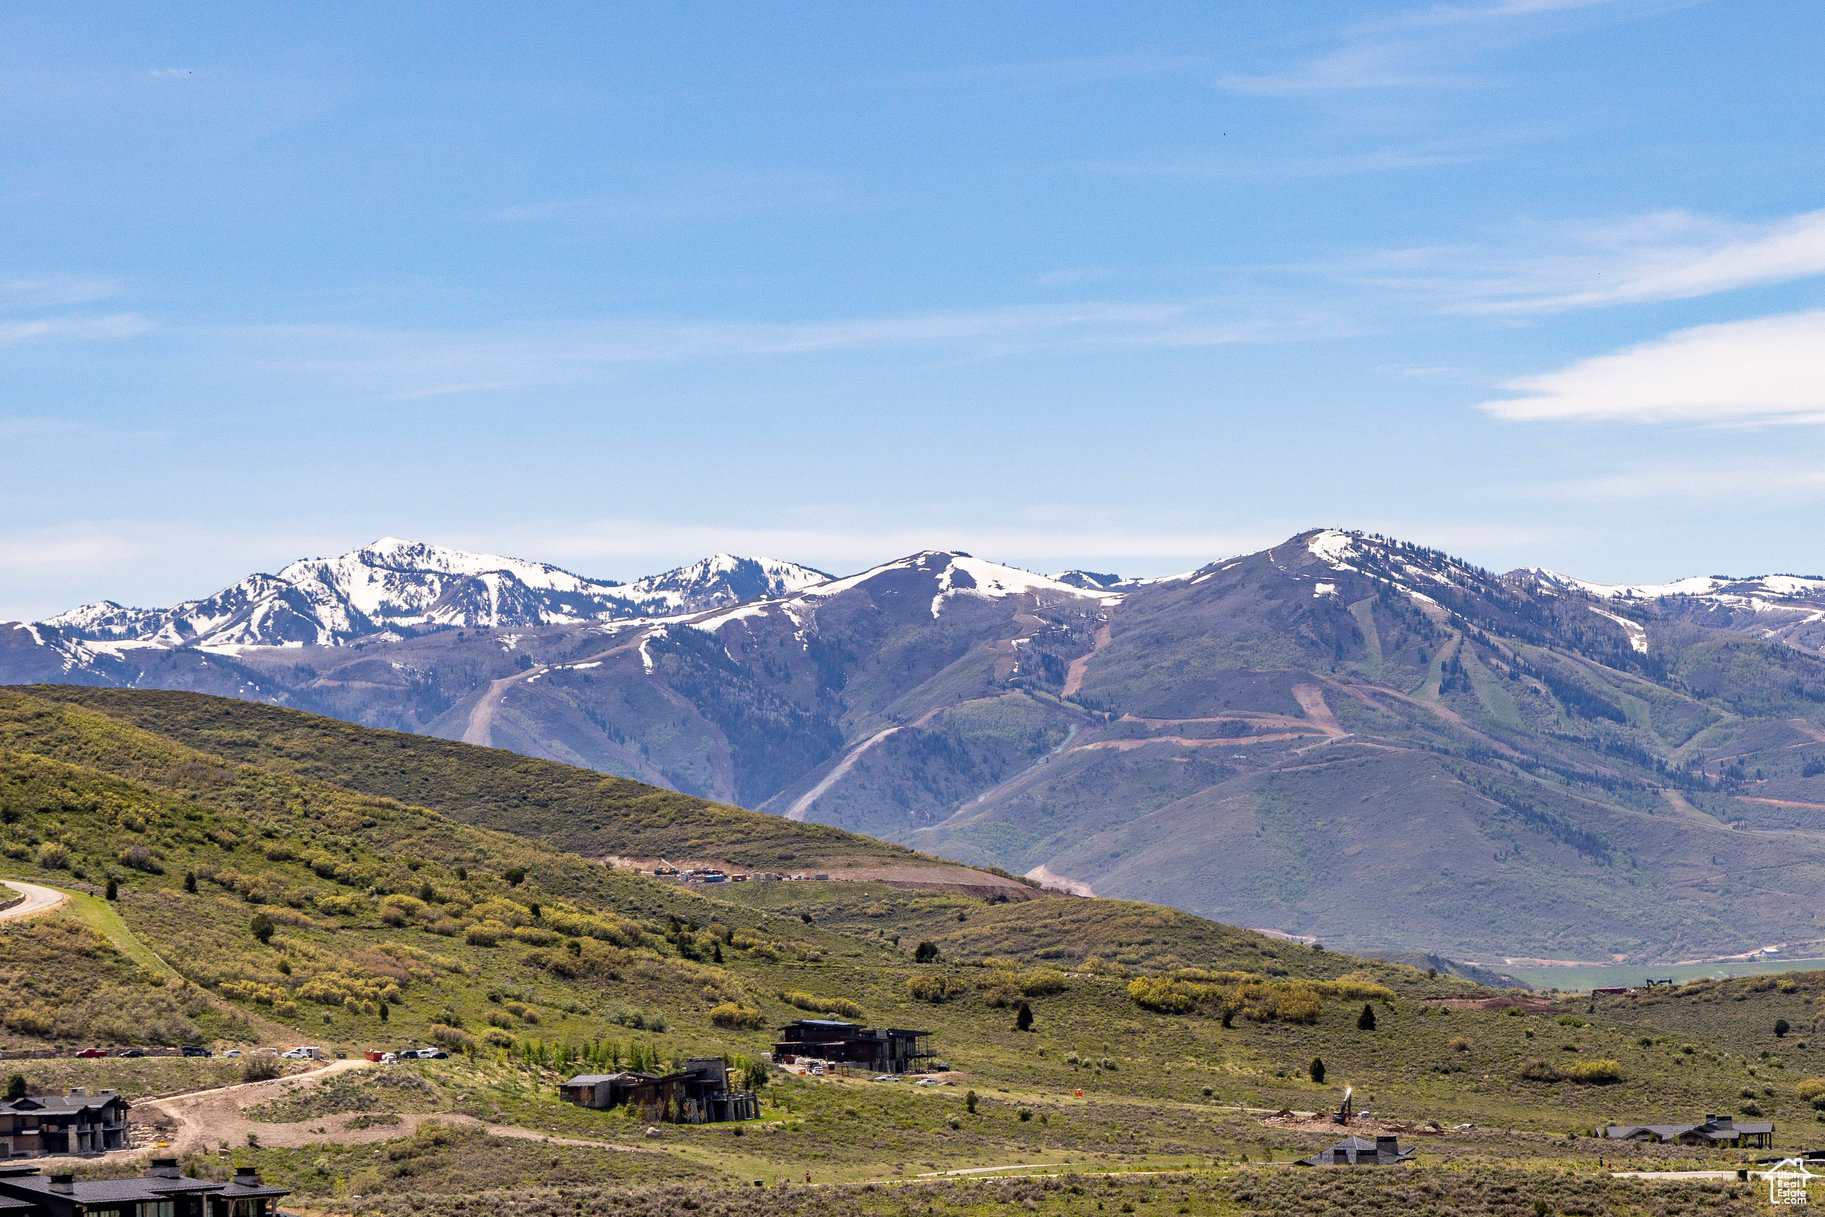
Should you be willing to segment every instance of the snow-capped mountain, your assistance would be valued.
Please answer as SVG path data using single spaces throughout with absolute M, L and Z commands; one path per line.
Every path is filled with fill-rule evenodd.
M 952 551 L 925 550 L 834 580 L 788 564 L 722 556 L 633 583 L 598 582 L 549 565 L 390 541 L 248 578 L 206 599 L 160 611 L 97 603 L 38 624 L 0 624 L 0 683 L 99 685 L 224 695 L 542 756 L 902 842 L 937 854 L 1090 884 L 1098 894 L 1164 900 L 1232 923 L 1273 925 L 1343 943 L 1522 952 L 1609 950 L 1617 932 L 1676 957 L 1825 935 L 1815 889 L 1746 892 L 1721 905 L 1691 877 L 1825 868 L 1825 844 L 1803 832 L 1825 807 L 1825 580 L 1775 576 L 1615 588 L 1533 570 L 1498 574 L 1435 549 L 1366 532 L 1316 528 L 1184 574 L 1138 580 L 1076 570 L 1045 576 Z M 1616 900 L 1619 873 L 1648 893 Z
M 1689 577 L 1662 584 L 1640 585 L 1613 585 L 1590 582 L 1547 569 L 1537 567 L 1511 572 L 1514 577 L 1530 579 L 1547 587 L 1577 591 L 1601 599 L 1630 600 L 1657 600 L 1672 597 L 1698 597 L 1741 603 L 1757 599 L 1770 602 L 1798 599 L 1825 599 L 1825 578 L 1796 576 L 1784 574 L 1744 577 L 1720 575 Z
M 430 630 L 579 624 L 707 611 L 758 597 L 786 595 L 826 580 L 825 574 L 792 563 L 719 554 L 691 565 L 626 584 L 589 579 L 549 564 L 383 537 L 370 545 L 336 557 L 300 559 L 275 574 L 253 574 L 205 598 L 162 609 L 129 608 L 110 601 L 82 606 L 41 622 L 68 638 L 94 643 L 163 648 L 334 645 L 381 636 L 403 637 Z

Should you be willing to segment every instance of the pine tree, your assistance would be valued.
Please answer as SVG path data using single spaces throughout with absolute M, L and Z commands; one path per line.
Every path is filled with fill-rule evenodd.
M 1309 1074 L 1313 1083 L 1322 1084 L 1325 1078 L 1326 1068 L 1321 1058 L 1314 1057 L 1309 1066 Z
M 1365 1003 L 1357 1022 L 1358 1030 L 1372 1031 L 1376 1029 L 1376 1017 L 1371 1005 Z
M 1033 1016 L 1030 1006 L 1027 1002 L 1023 1001 L 1018 1005 L 1016 1020 L 1016 1030 L 1026 1032 L 1031 1030 L 1033 1022 Z

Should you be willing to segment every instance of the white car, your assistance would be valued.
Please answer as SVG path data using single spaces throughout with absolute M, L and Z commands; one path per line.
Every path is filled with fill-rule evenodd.
M 892 1082 L 898 1080 L 894 1075 L 888 1074 L 876 1075 L 873 1080 L 879 1082 Z
M 233 1059 L 240 1058 L 244 1055 L 241 1050 L 231 1050 L 221 1053 L 225 1059 Z
M 285 1059 L 300 1060 L 317 1058 L 320 1054 L 321 1050 L 315 1047 L 299 1046 L 280 1054 Z
M 917 1085 L 921 1087 L 930 1087 L 942 1084 L 937 1079 L 929 1077 L 918 1079 Z

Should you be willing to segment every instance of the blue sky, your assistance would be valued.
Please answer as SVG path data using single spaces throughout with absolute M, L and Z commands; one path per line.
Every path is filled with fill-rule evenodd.
M 8 6 L 0 32 L 0 617 L 37 617 L 94 597 L 163 604 L 289 560 L 393 534 L 555 561 L 596 577 L 631 577 L 718 550 L 767 553 L 843 572 L 929 544 L 1031 566 L 1165 574 L 1321 524 L 1371 528 L 1442 546 L 1494 568 L 1539 563 L 1603 581 L 1825 567 L 1825 13 L 1815 1 L 1468 0 L 1461 4 L 245 6 Z

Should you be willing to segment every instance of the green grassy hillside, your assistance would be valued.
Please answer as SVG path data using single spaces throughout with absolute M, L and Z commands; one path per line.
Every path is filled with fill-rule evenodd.
M 558 849 L 592 856 L 693 857 L 706 852 L 736 865 L 796 869 L 837 859 L 877 863 L 943 863 L 904 848 L 818 824 L 799 823 L 677 793 L 640 782 L 508 752 L 407 733 L 369 729 L 342 720 L 193 693 L 53 686 L 31 688 L 32 697 L 77 705 L 234 762 L 255 764 L 364 794 L 433 809 L 450 818 L 541 840 Z
M 1146 905 L 1060 897 L 1004 904 L 865 884 L 743 885 L 707 897 L 412 805 L 302 775 L 290 760 L 232 760 L 69 701 L 0 692 L 0 850 L 8 874 L 90 893 L 114 879 L 119 897 L 0 927 L 0 1045 L 15 1049 L 97 1042 L 320 1043 L 339 1051 L 437 1041 L 456 1049 L 453 1060 L 350 1075 L 244 1112 L 269 1148 L 236 1150 L 318 1205 L 382 1195 L 429 1213 L 488 1203 L 493 1189 L 522 1185 L 635 1212 L 663 1178 L 672 1204 L 711 1204 L 712 1188 L 741 1180 L 906 1180 L 923 1172 L 1050 1162 L 1068 1169 L 1196 1170 L 1177 1201 L 1205 1212 L 1298 1211 L 1327 1193 L 1234 1170 L 1239 1159 L 1283 1161 L 1326 1144 L 1328 1136 L 1262 1122 L 1276 1108 L 1326 1109 L 1352 1084 L 1363 1107 L 1390 1121 L 1478 1127 L 1420 1140 L 1426 1161 L 1477 1188 L 1511 1170 L 1553 1184 L 1568 1203 L 1580 1192 L 1564 1180 L 1600 1155 L 1644 1165 L 1734 1162 L 1735 1154 L 1602 1144 L 1583 1135 L 1604 1120 L 1768 1111 L 1791 1146 L 1825 1134 L 1798 1083 L 1825 1072 L 1824 973 L 1753 979 L 1609 1001 L 1513 1002 L 1460 980 L 1277 940 Z M 652 1143 L 625 1112 L 589 1112 L 559 1103 L 554 1084 L 569 1072 L 724 1054 L 762 1083 L 763 1120 L 743 1126 L 669 1127 Z M 818 1009 L 926 1031 L 957 1074 L 952 1087 L 793 1077 L 758 1065 L 774 1026 Z M 221 1083 L 224 1061 L 14 1062 L 31 1088 L 118 1084 L 139 1094 Z M 577 1144 L 547 1146 L 488 1136 L 473 1121 L 557 1134 Z M 1152 1207 L 1167 1195 L 1156 1191 L 1096 1191 L 1102 1200 Z M 919 941 L 936 943 L 939 959 L 914 963 Z M 415 1127 L 429 1113 L 472 1124 Z M 1015 1029 L 1021 1002 L 1032 1012 L 1032 1030 Z

